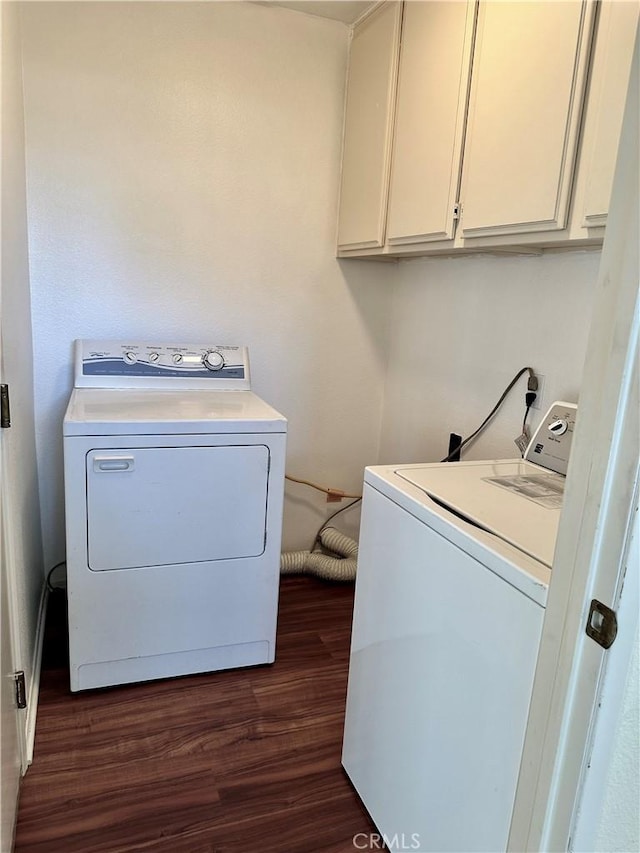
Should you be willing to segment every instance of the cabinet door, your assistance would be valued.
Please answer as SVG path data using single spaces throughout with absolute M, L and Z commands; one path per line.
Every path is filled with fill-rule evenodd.
M 488 2 L 480 4 L 463 172 L 462 201 L 463 237 L 474 237 L 560 230 L 566 227 L 568 208 L 591 31 L 593 24 L 593 4 L 589 2 L 536 2 Z
M 606 221 L 629 78 L 639 11 L 638 3 L 607 0 L 600 5 L 583 136 L 576 201 L 577 227 L 587 229 L 605 225 Z
M 363 21 L 354 31 L 351 47 L 346 105 L 338 236 L 338 249 L 381 247 L 384 241 L 393 111 L 397 73 L 397 63 L 402 3 L 386 3 Z
M 455 223 L 454 208 L 458 195 L 463 133 L 469 82 L 471 49 L 476 3 L 445 0 L 410 3 L 405 4 L 403 21 L 387 233 L 387 243 L 392 244 L 423 242 L 453 238 Z

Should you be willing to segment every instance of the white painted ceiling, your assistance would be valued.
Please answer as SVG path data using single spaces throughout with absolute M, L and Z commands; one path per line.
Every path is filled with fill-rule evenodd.
M 290 0 L 282 0 L 271 0 L 263 1 L 263 5 L 275 5 L 302 12 L 351 24 L 361 16 L 374 3 L 369 0 Z

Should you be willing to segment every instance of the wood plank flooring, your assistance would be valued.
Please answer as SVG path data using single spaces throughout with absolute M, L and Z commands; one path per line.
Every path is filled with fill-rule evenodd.
M 64 595 L 52 593 L 48 612 L 34 760 L 21 785 L 15 853 L 128 853 L 135 850 L 156 853 L 354 853 L 353 835 L 376 831 L 340 766 L 341 745 L 354 585 L 330 583 L 307 577 L 282 578 L 276 660 L 274 665 L 70 694 L 68 684 Z

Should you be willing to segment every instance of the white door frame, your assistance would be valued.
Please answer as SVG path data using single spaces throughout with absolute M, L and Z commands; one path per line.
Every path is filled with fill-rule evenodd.
M 7 540 L 4 508 L 4 486 L 0 485 L 0 588 L 1 609 L 0 620 L 1 634 L 0 639 L 2 668 L 0 672 L 1 702 L 0 750 L 1 778 L 0 802 L 1 806 L 0 841 L 0 853 L 8 853 L 12 850 L 17 815 L 20 778 L 25 766 L 25 754 L 24 727 L 19 716 L 22 712 L 17 710 L 15 700 L 14 674 L 16 670 L 15 647 L 15 620 L 12 615 L 15 599 L 9 577 L 10 569 L 6 546 Z M 2 483 L 3 463 L 0 459 L 0 483 Z M 3 453 L 2 440 L 0 435 L 0 457 Z
M 626 558 L 627 569 L 617 614 L 620 627 L 617 639 L 609 654 L 598 702 L 590 744 L 585 756 L 578 807 L 572 828 L 569 846 L 571 851 L 603 850 L 606 843 L 606 850 L 637 849 L 638 811 L 640 804 L 637 785 L 640 766 L 638 727 L 633 717 L 638 715 L 638 654 L 640 650 L 638 628 L 640 574 L 638 570 L 640 541 L 637 508 Z M 632 836 L 636 833 L 635 846 Z
M 17 709 L 15 691 L 15 672 L 21 668 L 22 653 L 18 621 L 19 610 L 15 574 L 15 562 L 12 557 L 12 538 L 9 534 L 7 517 L 8 513 L 6 466 L 5 454 L 7 449 L 0 429 L 0 565 L 1 633 L 0 640 L 2 647 L 0 678 L 1 720 L 0 733 L 1 787 L 0 852 L 7 853 L 12 850 L 17 814 L 20 779 L 27 766 L 25 712 Z M 0 319 L 2 315 L 1 296 L 5 286 L 6 265 L 3 255 L 5 231 L 1 228 L 3 238 L 0 247 Z M 3 1 L 0 6 L 0 43 L 4 57 L 6 30 L 5 14 L 8 5 Z M 5 139 L 0 132 L 0 159 L 4 172 L 5 160 Z M 0 323 L 0 381 L 4 381 L 2 339 Z M 6 69 L 0 62 L 0 92 L 4 93 L 4 74 Z M 0 109 L 0 125 L 4 124 L 5 104 L 3 97 Z
M 626 674 L 632 644 L 627 640 L 637 631 L 637 607 L 624 606 L 625 613 L 636 614 L 619 626 L 627 638 L 605 651 L 584 633 L 591 601 L 595 597 L 616 611 L 622 595 L 633 595 L 632 584 L 622 589 L 637 502 L 639 414 L 638 388 L 639 276 L 638 249 L 639 220 L 638 176 L 638 44 L 637 39 L 629 90 L 583 378 L 563 512 L 560 525 L 508 849 L 512 851 L 564 851 L 571 848 L 571 834 L 582 793 L 585 769 L 598 702 L 599 686 L 606 667 L 620 667 Z
M 2 677 L 14 674 L 24 669 L 23 662 L 24 658 L 18 621 L 18 615 L 20 611 L 15 572 L 16 562 L 13 553 L 10 504 L 7 493 L 6 469 L 7 465 L 4 456 L 7 444 L 2 441 L 2 436 L 0 431 L 0 553 L 2 581 L 5 587 L 3 594 L 6 596 L 8 612 L 8 634 L 10 638 L 11 673 L 2 672 Z M 27 729 L 27 711 L 18 709 L 14 703 L 14 713 L 18 730 L 18 742 L 21 776 L 25 773 L 31 761 Z M 0 334 L 0 376 L 2 376 L 1 338 Z

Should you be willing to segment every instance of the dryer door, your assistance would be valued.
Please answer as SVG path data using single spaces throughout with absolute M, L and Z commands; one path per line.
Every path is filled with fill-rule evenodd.
M 94 449 L 86 455 L 88 560 L 90 570 L 99 571 L 202 562 L 259 556 L 265 548 L 269 450 L 265 445 Z

